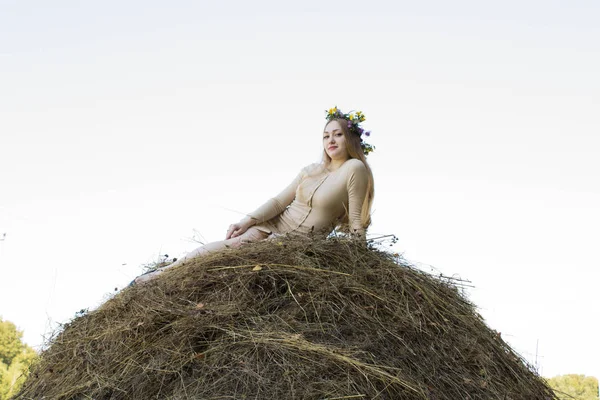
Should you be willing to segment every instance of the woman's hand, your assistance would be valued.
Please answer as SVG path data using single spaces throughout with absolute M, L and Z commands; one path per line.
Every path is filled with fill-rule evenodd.
M 257 221 L 249 217 L 246 217 L 239 222 L 231 225 L 230 225 L 226 235 L 226 239 L 234 238 L 241 235 L 248 230 L 251 226 L 253 226 Z

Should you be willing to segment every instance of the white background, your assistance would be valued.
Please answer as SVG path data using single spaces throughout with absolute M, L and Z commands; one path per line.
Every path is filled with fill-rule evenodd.
M 166 253 L 177 257 L 197 246 L 189 238 L 200 235 L 207 241 L 222 239 L 227 227 L 280 191 L 303 166 L 320 160 L 324 110 L 337 104 L 343 110 L 363 110 L 377 150 L 369 156 L 377 185 L 371 234 L 396 234 L 400 241 L 392 248 L 423 268 L 472 281 L 470 296 L 488 322 L 545 376 L 572 373 L 600 376 L 600 347 L 597 342 L 600 199 L 599 160 L 600 106 L 600 5 L 597 1 L 409 2 L 290 2 L 113 1 L 91 2 L 0 1 L 0 233 L 7 236 L 0 244 L 0 316 L 16 323 L 31 346 L 40 346 L 44 334 L 82 309 L 94 307 L 141 272 L 140 265 Z

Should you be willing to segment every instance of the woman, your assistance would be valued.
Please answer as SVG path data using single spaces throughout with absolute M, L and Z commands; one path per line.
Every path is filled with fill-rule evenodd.
M 210 243 L 196 249 L 172 264 L 136 278 L 135 283 L 144 282 L 167 270 L 204 253 L 216 251 L 228 247 L 236 248 L 243 244 L 263 240 L 269 237 L 289 233 L 327 235 L 336 227 L 354 236 L 364 238 L 366 229 L 370 224 L 370 212 L 374 194 L 374 185 L 372 173 L 365 157 L 375 148 L 362 140 L 362 135 L 369 136 L 370 132 L 365 132 L 359 124 L 366 119 L 361 112 L 345 114 L 335 107 L 327 112 L 327 121 L 323 134 L 323 163 L 313 164 L 303 168 L 289 186 L 276 196 L 238 222 L 230 225 L 224 240 Z

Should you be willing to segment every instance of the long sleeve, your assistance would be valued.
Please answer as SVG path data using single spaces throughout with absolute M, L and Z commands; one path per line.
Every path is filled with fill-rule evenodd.
M 260 224 L 280 214 L 285 210 L 287 206 L 291 204 L 295 197 L 297 188 L 301 181 L 304 171 L 303 169 L 288 186 L 276 196 L 270 199 L 256 210 L 248 214 L 248 216 L 256 220 Z
M 368 183 L 368 172 L 365 165 L 359 160 L 349 160 L 346 162 L 351 162 L 346 183 L 348 192 L 348 215 L 350 232 L 353 234 L 365 235 L 365 229 L 362 224 L 361 215 L 363 203 L 365 199 Z

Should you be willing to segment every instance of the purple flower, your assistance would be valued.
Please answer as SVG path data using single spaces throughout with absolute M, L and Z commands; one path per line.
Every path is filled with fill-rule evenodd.
M 350 121 L 348 121 L 348 128 L 351 128 L 352 126 L 352 122 Z
M 362 128 L 358 128 L 358 131 L 360 135 L 362 135 L 364 131 L 364 129 Z
M 372 131 L 366 131 L 365 134 L 366 136 L 370 136 L 371 132 Z

